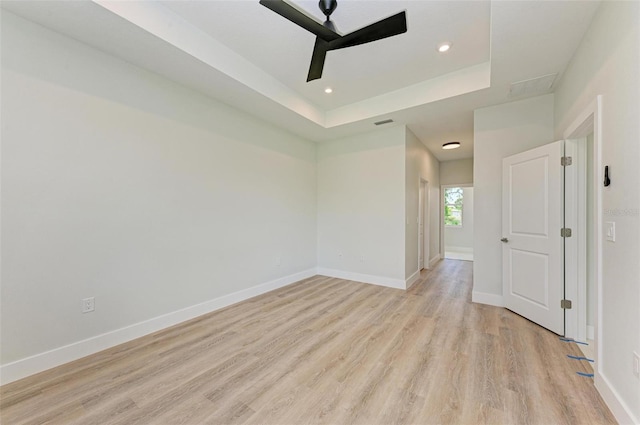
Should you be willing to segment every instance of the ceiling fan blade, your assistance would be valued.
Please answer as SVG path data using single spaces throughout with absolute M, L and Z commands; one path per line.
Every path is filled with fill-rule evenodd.
M 326 55 L 329 45 L 329 43 L 323 40 L 318 36 L 315 43 L 310 66 L 307 79 L 307 82 L 317 79 L 321 78 L 323 70 Z
M 264 6 L 299 26 L 314 34 L 326 42 L 339 39 L 340 35 L 325 26 L 288 3 L 282 0 L 260 0 L 259 3 Z
M 328 50 L 335 50 L 367 43 L 407 32 L 406 17 L 406 12 L 404 11 L 397 14 L 374 23 L 358 30 L 352 32 L 330 42 Z

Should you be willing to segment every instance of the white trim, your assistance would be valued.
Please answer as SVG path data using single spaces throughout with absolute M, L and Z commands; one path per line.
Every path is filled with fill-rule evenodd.
M 578 172 L 578 204 L 576 214 L 577 219 L 576 228 L 578 232 L 576 241 L 577 247 L 577 294 L 578 308 L 575 314 L 577 315 L 577 337 L 573 337 L 578 340 L 583 340 L 587 338 L 587 310 L 589 309 L 587 297 L 588 288 L 589 284 L 587 278 L 589 265 L 587 256 L 588 240 L 589 233 L 592 229 L 588 229 L 587 220 L 588 198 L 594 194 L 588 194 L 588 183 L 587 179 L 588 173 L 587 167 L 588 163 L 587 156 L 588 145 L 586 137 L 582 137 L 577 144 Z M 597 188 L 597 182 L 594 182 L 593 188 Z M 593 336 L 589 339 L 593 340 Z
M 477 303 L 495 306 L 498 307 L 504 307 L 504 303 L 503 296 L 501 295 L 475 291 L 472 291 L 472 302 Z
M 408 289 L 419 280 L 420 274 L 420 270 L 416 270 L 411 276 L 405 280 L 405 289 Z
M 589 340 L 593 341 L 595 336 L 595 327 L 592 325 L 587 325 L 586 330 L 587 340 Z
M 640 418 L 635 418 L 629 406 L 624 402 L 622 398 L 610 384 L 608 379 L 603 375 L 597 371 L 595 373 L 595 386 L 602 398 L 613 414 L 619 424 L 624 425 L 631 424 L 640 425 Z
M 445 252 L 451 251 L 463 253 L 472 253 L 474 252 L 473 247 L 452 246 L 445 246 Z
M 586 138 L 582 138 L 565 140 L 565 156 L 573 157 L 573 164 L 564 168 L 564 226 L 573 229 L 572 237 L 564 239 L 565 261 L 565 298 L 573 301 L 574 305 L 572 309 L 565 311 L 565 336 L 579 340 L 586 340 L 587 283 L 586 270 L 587 229 L 586 220 L 587 196 L 586 175 Z M 582 130 L 588 130 L 584 126 Z
M 602 353 L 602 318 L 602 246 L 603 242 L 602 235 L 602 187 L 600 183 L 603 179 L 602 154 L 602 96 L 598 95 L 576 118 L 563 134 L 566 139 L 573 139 L 585 137 L 593 131 L 594 137 L 593 156 L 595 197 L 594 228 L 590 229 L 594 236 L 595 252 L 596 259 L 595 264 L 596 294 L 596 317 L 594 341 L 595 348 L 594 353 L 597 371 L 595 379 L 597 385 L 598 376 L 602 375 L 602 366 L 603 362 Z
M 602 331 L 603 327 L 602 323 L 603 313 L 602 309 L 603 301 L 603 279 L 602 275 L 603 261 L 603 226 L 602 222 L 603 202 L 603 189 L 601 183 L 604 177 L 602 155 L 602 95 L 598 95 L 595 101 L 589 106 L 593 113 L 594 149 L 593 157 L 595 172 L 594 180 L 595 182 L 595 208 L 593 220 L 595 225 L 594 234 L 595 251 L 596 259 L 595 263 L 596 295 L 595 336 L 594 340 L 595 350 L 594 358 L 596 362 L 597 371 L 596 376 L 596 383 L 598 378 L 602 373 L 602 366 L 603 362 L 602 347 L 603 336 Z
M 443 257 L 439 252 L 438 254 L 429 260 L 429 267 L 427 268 L 432 269 L 441 259 L 442 261 Z
M 398 289 L 406 289 L 406 284 L 404 279 L 396 279 L 385 277 L 356 273 L 334 269 L 330 269 L 319 267 L 317 274 L 325 276 L 366 283 Z
M 431 268 L 428 260 L 430 253 L 430 240 L 431 236 L 430 225 L 431 227 L 430 218 L 431 220 L 430 212 L 431 208 L 430 189 L 430 182 L 421 176 L 419 178 L 419 193 L 421 190 L 423 195 L 422 200 L 422 205 L 419 205 L 418 209 L 418 213 L 420 216 L 420 209 L 422 209 L 422 216 L 418 218 L 418 233 L 419 231 L 419 221 L 422 217 L 423 222 L 423 231 L 422 250 L 419 246 L 419 255 L 422 254 L 422 266 L 427 269 Z M 420 269 L 420 257 L 418 260 Z M 420 195 L 419 197 L 419 203 L 420 201 Z M 417 240 L 420 240 L 419 236 Z
M 310 269 L 277 279 L 191 306 L 115 330 L 19 360 L 0 366 L 0 383 L 3 385 L 46 370 L 78 359 L 149 334 L 242 301 L 288 285 L 316 275 L 316 269 Z
M 567 170 L 565 188 L 568 182 L 572 187 L 569 193 L 573 196 L 565 197 L 565 227 L 574 228 L 574 239 L 565 240 L 565 292 L 566 298 L 574 300 L 574 309 L 565 311 L 565 336 L 581 340 L 587 339 L 587 325 L 586 312 L 588 307 L 586 294 L 587 290 L 586 274 L 587 264 L 586 252 L 587 248 L 587 232 L 591 232 L 595 229 L 587 229 L 586 214 L 587 180 L 587 172 L 586 165 L 587 159 L 586 138 L 590 133 L 594 133 L 594 147 L 596 151 L 596 123 L 599 119 L 600 96 L 584 110 L 580 114 L 562 134 L 567 142 L 565 155 L 574 157 L 574 165 Z M 597 154 L 594 153 L 594 177 L 598 172 Z M 594 185 L 596 193 L 600 187 L 597 178 Z M 596 199 L 599 193 L 592 194 Z M 596 245 L 599 240 L 594 239 Z

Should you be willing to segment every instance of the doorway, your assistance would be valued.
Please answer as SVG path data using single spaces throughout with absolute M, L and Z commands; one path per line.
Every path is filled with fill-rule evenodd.
M 448 185 L 443 187 L 443 233 L 444 255 L 445 259 L 451 259 L 469 261 L 473 261 L 473 244 L 474 218 L 473 214 L 474 190 L 471 185 Z
M 567 140 L 567 155 L 577 159 L 574 163 L 575 168 L 566 174 L 567 183 L 565 203 L 565 216 L 566 226 L 576 228 L 575 239 L 565 241 L 566 246 L 565 251 L 566 273 L 565 271 L 566 296 L 576 299 L 575 312 L 566 315 L 567 325 L 567 335 L 580 341 L 586 342 L 590 345 L 579 344 L 587 358 L 594 358 L 593 348 L 596 306 L 596 273 L 597 251 L 595 234 L 596 192 L 598 185 L 595 179 L 596 173 L 594 151 L 594 133 L 590 132 L 586 136 Z M 594 130 L 590 128 L 585 131 Z
M 567 311 L 566 335 L 580 341 L 587 341 L 594 352 L 588 357 L 596 359 L 601 355 L 598 341 L 602 341 L 600 321 L 601 313 L 601 290 L 602 280 L 601 273 L 603 234 L 602 223 L 602 184 L 603 178 L 601 154 L 600 133 L 601 99 L 599 95 L 594 102 L 579 116 L 563 135 L 567 140 L 568 149 L 567 154 L 578 158 L 576 166 L 569 175 L 568 181 L 571 186 L 566 199 L 565 226 L 577 229 L 576 237 L 567 239 L 565 258 L 566 262 L 565 289 L 566 298 L 575 300 L 575 308 Z
M 603 233 L 602 228 L 602 183 L 603 179 L 599 120 L 602 100 L 598 97 L 564 133 L 564 153 L 554 152 L 547 161 L 539 150 L 562 142 L 557 142 L 503 159 L 503 227 L 503 290 L 505 306 L 561 335 L 581 341 L 593 340 L 594 354 L 587 357 L 596 359 L 601 357 L 601 348 L 597 342 L 602 340 L 600 321 L 602 281 L 601 273 Z M 551 177 L 533 178 L 529 175 L 537 170 L 532 164 L 546 162 L 554 166 L 538 168 L 542 170 L 558 170 L 558 156 L 563 156 L 563 176 L 554 176 L 553 181 L 563 180 L 563 189 L 552 191 L 562 204 L 551 211 L 549 202 L 540 196 L 539 202 L 531 202 L 536 195 L 532 184 L 543 181 L 549 182 Z M 544 267 L 523 267 L 522 263 L 526 250 L 517 244 L 525 237 L 535 240 L 536 247 L 527 258 L 548 261 L 543 269 L 554 273 L 533 279 L 534 271 Z M 546 206 L 540 210 L 540 217 L 546 216 L 534 230 L 519 225 L 535 223 L 529 220 L 523 221 L 518 217 L 532 215 L 541 203 Z M 538 246 L 548 233 L 551 237 L 554 253 L 547 253 Z M 553 310 L 555 318 L 553 326 L 543 324 Z M 526 303 L 529 310 L 540 310 L 529 315 L 517 303 Z M 514 189 L 506 183 L 519 181 L 521 185 Z M 508 267 L 515 261 L 520 261 L 516 267 Z M 562 265 L 556 264 L 555 259 L 562 259 Z M 510 196 L 515 196 L 515 202 L 510 201 Z M 551 267 L 551 261 L 558 266 Z
M 429 185 L 428 181 L 420 178 L 419 194 L 418 228 L 418 254 L 419 270 L 428 269 L 429 267 L 429 226 L 430 221 L 429 208 Z

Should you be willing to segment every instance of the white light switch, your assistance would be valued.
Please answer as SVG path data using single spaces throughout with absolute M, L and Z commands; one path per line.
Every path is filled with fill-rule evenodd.
M 615 242 L 615 222 L 605 222 L 605 230 L 606 240 L 610 241 Z

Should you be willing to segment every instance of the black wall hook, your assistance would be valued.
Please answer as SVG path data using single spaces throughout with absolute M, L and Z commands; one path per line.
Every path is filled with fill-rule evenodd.
M 611 184 L 611 181 L 609 177 L 609 167 L 607 166 L 605 166 L 604 173 L 604 186 L 607 187 Z

